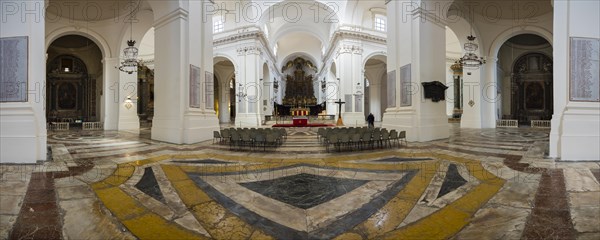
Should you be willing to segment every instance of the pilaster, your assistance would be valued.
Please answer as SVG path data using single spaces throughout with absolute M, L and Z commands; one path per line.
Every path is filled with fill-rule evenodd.
M 119 58 L 104 58 L 103 61 L 104 74 L 103 75 L 103 87 L 101 99 L 101 114 L 103 117 L 104 130 L 118 130 L 119 112 L 120 103 L 122 104 L 123 102 L 120 96 L 120 89 L 121 89 L 119 81 L 120 75 L 120 71 L 116 67 L 120 64 Z
M 387 4 L 389 22 L 388 33 L 388 75 L 395 70 L 395 94 L 387 97 L 396 98 L 389 103 L 383 118 L 383 127 L 407 132 L 407 140 L 424 142 L 449 137 L 449 129 L 444 102 L 433 102 L 429 99 L 425 99 L 421 83 L 435 81 L 445 82 L 445 51 L 438 51 L 445 48 L 445 27 L 434 18 L 417 9 L 408 13 L 403 7 L 407 4 L 417 6 L 409 1 L 392 1 Z M 401 69 L 407 69 L 410 68 L 410 82 L 401 87 Z M 401 102 L 401 98 L 410 99 L 410 103 L 406 101 Z M 407 73 L 404 77 L 408 79 Z M 407 18 L 406 14 L 411 15 Z
M 262 69 L 261 60 L 262 49 L 258 43 L 253 42 L 237 48 L 237 53 L 240 64 L 239 65 L 239 70 L 236 68 L 236 98 L 237 102 L 236 109 L 237 111 L 235 121 L 235 125 L 238 127 L 256 127 L 261 125 L 261 105 L 260 96 L 262 87 L 259 79 L 260 75 L 259 69 Z
M 200 1 L 189 2 L 189 11 L 181 10 L 170 13 L 163 17 L 156 17 L 155 28 L 155 46 L 162 46 L 155 49 L 155 109 L 152 131 L 152 139 L 179 144 L 189 144 L 207 140 L 212 138 L 212 131 L 219 129 L 218 120 L 212 107 L 206 105 L 206 89 L 210 87 L 211 93 L 213 85 L 207 86 L 206 73 L 212 74 L 212 31 L 209 30 L 210 22 L 204 22 L 202 18 L 204 4 Z M 195 66 L 200 68 L 199 84 L 190 84 L 190 77 L 191 65 Z M 198 93 L 194 97 L 201 99 L 199 106 L 190 106 L 191 92 Z M 195 88 L 194 92 L 189 90 Z

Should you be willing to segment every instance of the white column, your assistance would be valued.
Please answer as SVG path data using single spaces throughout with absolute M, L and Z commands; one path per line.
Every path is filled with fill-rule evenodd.
M 261 122 L 260 113 L 261 102 L 260 101 L 260 90 L 261 84 L 259 80 L 259 68 L 263 68 L 260 62 L 261 49 L 258 45 L 258 43 L 252 43 L 248 45 L 238 48 L 239 70 L 236 69 L 236 94 L 243 93 L 242 97 L 236 97 L 237 101 L 236 108 L 237 112 L 235 120 L 235 126 L 240 127 L 255 127 L 260 126 Z
M 497 94 L 498 90 L 499 92 L 497 81 L 497 58 L 487 58 L 487 62 L 479 68 L 484 68 L 485 74 L 484 82 L 482 81 L 481 89 L 482 97 L 482 105 L 481 128 L 495 128 L 497 118 L 498 114 L 496 109 L 497 101 L 501 101 Z
M 165 16 L 155 16 L 155 46 L 162 46 L 155 49 L 155 111 L 152 130 L 152 139 L 180 144 L 191 144 L 212 138 L 212 131 L 219 129 L 218 120 L 213 110 L 206 108 L 205 101 L 201 101 L 200 108 L 190 108 L 190 82 L 189 78 L 190 64 L 200 67 L 201 86 L 191 86 L 199 88 L 201 99 L 205 100 L 205 71 L 212 71 L 213 67 L 212 60 L 212 34 L 207 27 L 210 23 L 202 22 L 202 16 L 203 6 L 201 1 L 190 1 L 189 12 L 183 9 L 169 13 Z
M 221 123 L 229 123 L 230 121 L 229 99 L 229 83 L 223 83 L 223 81 L 221 81 L 221 85 L 219 89 L 220 93 L 219 106 L 219 119 Z
M 103 61 L 104 74 L 103 75 L 103 92 L 101 98 L 101 109 L 103 118 L 104 126 L 104 130 L 118 130 L 119 112 L 119 103 L 122 103 L 120 96 L 120 89 L 119 79 L 120 75 L 119 70 L 114 68 L 120 64 L 119 58 L 104 58 Z
M 596 160 L 600 159 L 600 113 L 600 102 L 596 99 L 591 98 L 586 101 L 573 101 L 569 92 L 571 88 L 569 81 L 578 81 L 569 74 L 570 63 L 570 57 L 576 53 L 570 52 L 570 41 L 572 37 L 598 39 L 600 38 L 600 16 L 596 13 L 600 6 L 600 1 L 554 1 L 554 60 L 553 79 L 554 83 L 554 110 L 550 140 L 550 156 L 559 158 L 566 161 Z M 590 71 L 578 74 L 591 76 L 587 88 L 596 94 L 600 91 L 598 87 L 599 82 L 597 73 L 591 72 L 598 69 L 591 68 L 586 70 L 576 67 L 570 71 Z M 598 49 L 588 51 L 597 53 Z M 585 84 L 580 81 L 573 84 Z M 579 67 L 586 63 L 578 63 Z
M 137 94 L 138 90 L 137 81 L 137 73 L 128 74 L 128 73 L 119 71 L 119 93 L 118 97 L 119 101 L 117 104 L 118 108 L 118 131 L 126 131 L 134 133 L 139 133 L 140 124 L 139 123 L 139 118 L 137 114 Z
M 433 19 L 426 14 L 427 10 L 421 8 L 419 2 L 401 1 L 392 1 L 387 4 L 389 22 L 388 35 L 388 75 L 391 71 L 396 70 L 396 98 L 395 107 L 387 109 L 382 123 L 383 127 L 407 132 L 407 141 L 429 141 L 449 137 L 449 128 L 445 108 L 445 101 L 433 102 L 429 99 L 424 99 L 422 83 L 433 81 L 445 81 L 445 52 L 438 49 L 445 49 L 445 24 L 438 19 Z M 412 91 L 408 93 L 401 91 L 400 82 L 400 68 L 410 64 L 411 74 L 411 87 Z M 400 106 L 401 94 L 411 94 L 411 106 Z M 428 2 L 423 1 L 425 6 Z
M 363 50 L 359 43 L 348 41 L 342 41 L 340 44 L 339 54 L 336 66 L 338 66 L 338 75 L 340 79 L 340 94 L 339 98 L 346 103 L 342 107 L 342 118 L 345 126 L 361 126 L 365 124 L 364 110 L 364 76 L 362 72 L 363 68 L 362 63 L 362 54 Z M 361 99 L 362 111 L 356 111 L 356 104 L 359 97 Z M 346 101 L 345 96 L 348 94 L 352 95 L 351 102 Z M 345 111 L 347 105 L 353 106 L 350 112 Z M 358 91 L 362 92 L 363 96 L 359 96 L 355 95 Z M 334 103 L 337 115 L 338 105 Z
M 463 111 L 460 124 L 461 128 L 482 128 L 482 106 L 484 105 L 482 97 L 482 87 L 481 80 L 482 70 L 481 68 L 473 69 L 468 69 L 464 68 L 463 71 L 463 86 L 462 90 L 463 96 Z
M 328 115 L 336 115 L 336 120 L 337 118 L 338 110 L 338 106 L 335 102 L 341 98 L 340 89 L 340 83 L 335 76 L 331 75 L 331 76 L 327 78 L 327 85 L 325 94 L 326 102 L 327 100 L 326 107 L 326 111 Z
M 0 93 L 5 97 L 15 97 L 15 100 L 25 96 L 27 101 L 0 102 L 0 163 L 34 163 L 39 160 L 47 160 L 47 132 L 46 127 L 45 104 L 46 57 L 45 52 L 45 21 L 43 17 L 44 1 L 18 0 L 9 2 L 2 1 L 3 10 L 2 15 L 3 19 L 0 23 L 0 38 L 27 36 L 28 45 L 23 47 L 29 52 L 24 54 L 27 58 L 27 80 L 23 84 L 6 82 L 4 86 L 0 86 Z M 18 92 L 13 95 L 5 95 L 8 87 L 13 87 Z M 17 71 L 17 69 L 2 69 L 2 71 Z M 5 55 L 1 56 L 17 58 L 18 54 L 10 56 Z M 14 12 L 7 11 L 12 8 Z

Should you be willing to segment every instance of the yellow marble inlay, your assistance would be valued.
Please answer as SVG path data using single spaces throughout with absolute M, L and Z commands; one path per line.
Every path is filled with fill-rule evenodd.
M 178 166 L 174 166 L 162 165 L 163 169 L 168 169 L 165 173 L 167 177 L 172 183 L 184 203 L 190 208 L 197 219 L 203 227 L 207 230 L 210 235 L 216 239 L 246 239 L 252 236 L 260 237 L 260 239 L 273 239 L 261 231 L 255 228 L 245 222 L 232 214 L 225 208 L 215 201 L 211 199 L 188 178 L 186 173 Z
M 505 181 L 484 169 L 479 161 L 452 155 L 428 152 L 399 153 L 392 150 L 374 153 L 336 156 L 308 159 L 278 158 L 261 158 L 246 156 L 221 155 L 212 153 L 183 155 L 173 154 L 162 155 L 126 164 L 120 164 L 114 174 L 102 181 L 91 185 L 100 199 L 134 235 L 142 239 L 163 237 L 179 239 L 196 238 L 205 238 L 164 219 L 148 210 L 118 187 L 130 178 L 136 167 L 157 163 L 170 159 L 211 159 L 240 162 L 245 163 L 217 166 L 161 165 L 163 171 L 186 206 L 191 209 L 197 219 L 214 239 L 273 239 L 269 235 L 245 222 L 212 199 L 187 176 L 186 172 L 220 173 L 261 170 L 288 166 L 301 163 L 306 163 L 329 167 L 376 170 L 418 170 L 416 174 L 399 193 L 368 219 L 335 239 L 368 239 L 375 238 L 398 239 L 436 239 L 449 238 L 466 226 L 474 213 L 499 191 Z M 440 160 L 446 160 L 465 165 L 471 175 L 478 179 L 480 183 L 460 198 L 428 216 L 400 228 L 396 229 L 408 215 L 432 180 L 440 164 Z M 387 164 L 365 161 L 388 157 L 417 158 L 431 158 L 434 160 L 419 162 L 406 162 L 395 164 Z
M 141 239 L 206 239 L 206 237 L 183 228 L 176 224 L 169 222 L 160 216 L 152 212 L 118 187 L 129 179 L 133 174 L 135 167 L 128 164 L 119 164 L 117 168 L 112 175 L 102 181 L 92 184 L 92 187 L 98 197 L 110 211 L 114 214 L 116 218 L 126 226 L 132 234 Z

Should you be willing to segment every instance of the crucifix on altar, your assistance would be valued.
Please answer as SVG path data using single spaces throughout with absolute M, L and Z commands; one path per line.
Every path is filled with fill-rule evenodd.
M 340 98 L 337 102 L 333 102 L 337 104 L 338 104 L 338 116 L 339 116 L 337 121 L 336 126 L 342 126 L 344 125 L 343 122 L 341 114 L 341 110 L 342 104 L 345 104 L 345 102 L 342 102 Z

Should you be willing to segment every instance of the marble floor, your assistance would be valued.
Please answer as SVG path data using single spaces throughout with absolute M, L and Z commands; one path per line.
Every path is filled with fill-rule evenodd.
M 454 126 L 449 139 L 384 149 L 344 152 L 328 152 L 317 142 L 316 129 L 288 128 L 288 138 L 281 147 L 267 151 L 230 151 L 228 146 L 207 142 L 191 145 L 175 145 L 150 140 L 146 129 L 140 135 L 124 132 L 52 132 L 47 136 L 53 159 L 42 164 L 30 165 L 0 164 L 0 239 L 600 239 L 600 162 L 562 162 L 544 158 L 548 143 L 548 131 L 530 128 L 467 130 Z

